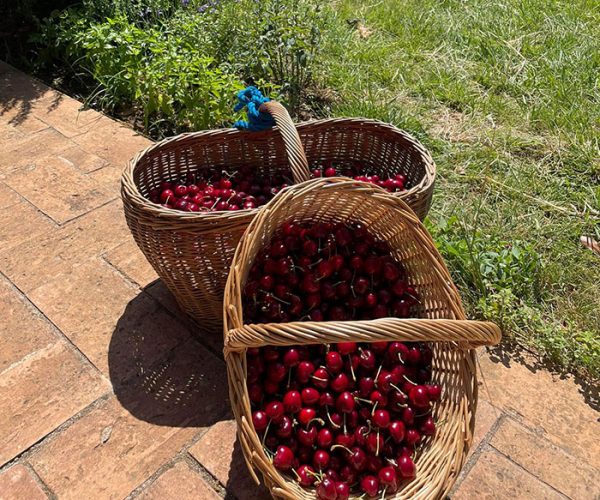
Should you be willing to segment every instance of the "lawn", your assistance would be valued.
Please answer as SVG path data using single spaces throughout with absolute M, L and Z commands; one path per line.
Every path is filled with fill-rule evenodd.
M 299 116 L 363 116 L 389 122 L 414 134 L 430 149 L 439 169 L 433 208 L 427 222 L 461 290 L 471 317 L 493 319 L 503 327 L 507 344 L 534 351 L 557 366 L 596 379 L 600 374 L 600 257 L 579 243 L 583 234 L 600 240 L 600 4 L 596 1 L 487 1 L 381 0 L 368 3 L 352 0 L 339 0 L 323 4 L 312 0 L 226 0 L 207 3 L 158 0 L 142 2 L 108 2 L 85 0 L 82 7 L 59 12 L 35 29 L 25 50 L 10 53 L 14 61 L 34 61 L 29 68 L 86 99 L 89 104 L 126 118 L 156 138 L 183 131 L 231 124 L 234 91 L 251 81 L 273 95 L 280 95 Z
M 438 167 L 438 185 L 428 223 L 458 282 L 471 314 L 499 321 L 508 336 L 569 368 L 599 375 L 600 366 L 600 257 L 579 244 L 580 235 L 600 235 L 600 11 L 598 2 L 488 1 L 407 1 L 385 0 L 369 3 L 347 0 L 336 3 L 335 35 L 328 37 L 326 63 L 321 77 L 337 97 L 329 113 L 338 116 L 365 116 L 390 122 L 415 134 L 432 151 Z

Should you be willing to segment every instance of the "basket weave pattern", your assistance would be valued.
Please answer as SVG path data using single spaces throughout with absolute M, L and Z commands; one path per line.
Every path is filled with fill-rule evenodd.
M 434 417 L 440 423 L 437 434 L 416 456 L 417 478 L 387 498 L 440 498 L 450 489 L 463 464 L 471 442 L 477 401 L 474 347 L 497 343 L 500 338 L 499 329 L 491 323 L 466 320 L 458 293 L 433 242 L 419 220 L 403 201 L 371 185 L 340 178 L 309 181 L 286 189 L 259 212 L 242 238 L 234 257 L 224 296 L 224 316 L 225 354 L 228 372 L 230 400 L 238 426 L 238 435 L 244 455 L 254 478 L 258 480 L 253 469 L 260 471 L 273 496 L 294 499 L 315 499 L 314 490 L 304 489 L 289 477 L 282 476 L 270 462 L 252 425 L 251 407 L 246 384 L 246 348 L 267 345 L 293 345 L 349 341 L 370 342 L 384 340 L 433 342 L 433 381 L 443 386 L 443 399 L 435 406 Z M 289 221 L 362 222 L 372 234 L 388 242 L 396 259 L 401 262 L 420 296 L 419 319 L 387 318 L 369 321 L 331 322 L 300 322 L 277 324 L 244 324 L 242 303 L 242 291 L 255 257 L 283 223 Z
M 372 174 L 386 175 L 400 173 L 405 175 L 410 189 L 393 195 L 405 199 L 420 217 L 424 218 L 430 206 L 435 174 L 435 166 L 429 154 L 417 141 L 395 127 L 371 120 L 355 119 L 330 119 L 303 123 L 295 127 L 284 108 L 273 101 L 262 106 L 273 115 L 278 127 L 262 132 L 242 132 L 232 129 L 183 134 L 156 144 L 139 153 L 124 172 L 121 190 L 127 222 L 137 244 L 184 311 L 197 320 L 202 330 L 210 331 L 222 327 L 222 296 L 231 260 L 240 237 L 258 209 L 227 212 L 190 213 L 166 209 L 149 201 L 149 193 L 163 181 L 177 179 L 188 174 L 201 174 L 211 169 L 233 172 L 244 166 L 254 166 L 262 177 L 277 173 L 292 174 L 295 183 L 309 178 L 308 165 L 334 160 L 344 164 L 358 164 Z

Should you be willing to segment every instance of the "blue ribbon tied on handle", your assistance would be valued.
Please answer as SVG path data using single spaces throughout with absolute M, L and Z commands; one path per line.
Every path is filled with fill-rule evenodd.
M 237 93 L 238 102 L 234 109 L 237 113 L 246 107 L 247 121 L 239 120 L 234 123 L 234 127 L 241 130 L 258 131 L 266 130 L 275 126 L 275 122 L 272 116 L 268 113 L 259 111 L 259 107 L 264 103 L 271 100 L 263 95 L 255 86 L 250 86 Z

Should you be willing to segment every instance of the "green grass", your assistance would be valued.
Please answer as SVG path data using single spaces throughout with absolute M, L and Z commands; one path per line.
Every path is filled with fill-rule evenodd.
M 600 374 L 600 257 L 583 247 L 578 240 L 584 233 L 600 239 L 600 3 L 596 1 L 494 1 L 382 0 L 368 4 L 355 0 L 339 0 L 323 52 L 326 61 L 319 76 L 322 84 L 337 91 L 330 115 L 366 116 L 393 123 L 416 134 L 432 152 L 438 165 L 438 183 L 428 223 L 456 279 L 471 314 L 501 322 L 507 338 L 537 350 L 562 366 L 595 377 Z

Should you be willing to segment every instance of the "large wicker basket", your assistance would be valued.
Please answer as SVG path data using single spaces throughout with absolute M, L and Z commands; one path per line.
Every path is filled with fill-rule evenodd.
M 435 175 L 435 166 L 430 156 L 418 142 L 395 127 L 371 120 L 355 119 L 337 119 L 308 122 L 295 127 L 285 109 L 276 102 L 268 102 L 260 109 L 272 113 L 279 127 L 262 132 L 242 132 L 232 129 L 184 134 L 158 143 L 141 152 L 131 161 L 122 178 L 122 195 L 127 222 L 137 244 L 184 311 L 197 321 L 202 330 L 209 331 L 222 327 L 222 296 L 231 260 L 240 237 L 256 213 L 256 209 L 233 212 L 189 213 L 166 209 L 149 201 L 147 196 L 164 181 L 213 168 L 233 170 L 250 165 L 266 175 L 272 172 L 292 172 L 295 183 L 309 178 L 308 165 L 330 161 L 358 163 L 373 174 L 403 173 L 406 177 L 409 190 L 394 195 L 406 200 L 419 216 L 424 219 L 430 206 Z
M 314 491 L 302 488 L 293 480 L 280 474 L 273 466 L 264 451 L 252 424 L 250 403 L 246 383 L 246 352 L 248 348 L 266 345 L 288 345 L 341 342 L 350 340 L 364 342 L 391 340 L 432 342 L 434 355 L 433 380 L 444 387 L 443 399 L 435 407 L 435 417 L 440 424 L 436 435 L 416 456 L 417 478 L 388 498 L 439 498 L 449 491 L 463 464 L 472 440 L 477 396 L 474 347 L 497 343 L 500 339 L 500 331 L 494 324 L 466 320 L 459 295 L 431 238 L 415 215 L 403 201 L 373 186 L 339 178 L 309 181 L 289 188 L 281 193 L 259 212 L 242 238 L 234 257 L 224 296 L 224 313 L 225 355 L 228 368 L 230 400 L 238 426 L 238 436 L 252 476 L 258 481 L 253 469 L 259 469 L 273 496 L 294 499 L 315 499 Z M 337 222 L 356 221 L 364 223 L 373 234 L 386 240 L 392 248 L 396 259 L 401 261 L 420 295 L 419 319 L 387 318 L 369 321 L 333 322 L 304 322 L 273 324 L 244 324 L 241 292 L 255 257 L 277 229 L 286 221 L 324 221 Z

